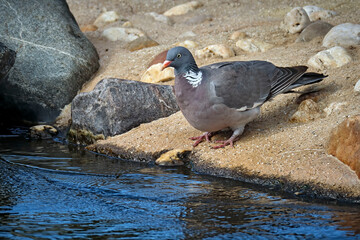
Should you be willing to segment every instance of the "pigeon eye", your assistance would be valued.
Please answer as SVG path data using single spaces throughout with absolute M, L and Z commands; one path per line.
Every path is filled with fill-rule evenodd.
M 179 52 L 177 55 L 177 58 L 180 58 L 182 56 Z

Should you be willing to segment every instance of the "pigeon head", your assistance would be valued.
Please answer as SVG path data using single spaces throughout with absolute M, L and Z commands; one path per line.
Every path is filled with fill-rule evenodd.
M 163 64 L 162 69 L 162 70 L 168 67 L 173 67 L 175 70 L 175 75 L 188 72 L 190 70 L 194 72 L 198 72 L 198 68 L 194 59 L 191 53 L 187 48 L 183 47 L 175 47 L 171 49 L 170 49 L 167 54 L 166 59 Z

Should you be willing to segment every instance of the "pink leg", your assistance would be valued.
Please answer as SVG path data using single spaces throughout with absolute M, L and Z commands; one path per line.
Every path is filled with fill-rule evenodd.
M 242 127 L 240 127 L 235 130 L 232 135 L 228 140 L 223 141 L 221 140 L 215 142 L 219 143 L 223 143 L 220 145 L 212 147 L 214 149 L 223 148 L 228 145 L 231 145 L 229 146 L 234 147 L 233 143 L 237 140 L 238 137 L 242 134 L 244 130 L 244 126 Z
M 206 132 L 200 136 L 196 137 L 192 137 L 189 139 L 193 140 L 197 140 L 196 141 L 193 145 L 193 147 L 195 147 L 200 143 L 205 140 L 209 142 L 210 142 L 210 137 L 211 137 L 213 133 L 211 132 Z
M 231 137 L 227 140 L 219 140 L 215 142 L 218 143 L 223 143 L 220 145 L 212 147 L 212 149 L 224 148 L 225 146 L 230 145 L 232 147 L 234 147 L 233 144 L 237 139 L 238 136 L 233 137 L 233 136 Z

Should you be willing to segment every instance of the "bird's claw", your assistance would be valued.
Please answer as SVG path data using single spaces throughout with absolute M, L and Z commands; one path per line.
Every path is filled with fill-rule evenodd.
M 193 137 L 189 138 L 192 140 L 196 140 L 196 141 L 193 145 L 193 147 L 195 147 L 200 143 L 205 140 L 209 142 L 210 142 L 210 138 L 212 134 L 211 132 L 207 132 L 201 135 L 202 136 Z
M 233 142 L 235 142 L 231 139 L 227 139 L 229 140 L 221 141 L 223 140 L 216 141 L 216 143 L 221 143 L 223 144 L 212 147 L 212 149 L 217 149 L 226 147 L 227 145 L 231 145 L 229 146 L 234 147 Z

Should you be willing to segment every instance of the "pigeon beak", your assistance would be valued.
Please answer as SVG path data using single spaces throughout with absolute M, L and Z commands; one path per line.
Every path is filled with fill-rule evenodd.
M 173 61 L 165 60 L 162 66 L 161 71 L 168 67 L 169 67 L 169 66 L 172 62 Z

